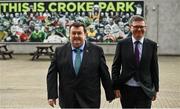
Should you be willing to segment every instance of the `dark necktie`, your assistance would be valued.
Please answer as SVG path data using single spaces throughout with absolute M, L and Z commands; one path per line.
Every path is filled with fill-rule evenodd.
M 140 42 L 139 41 L 135 41 L 135 52 L 136 64 L 139 65 L 140 59 L 140 55 L 139 57 L 140 54 L 138 45 Z
M 75 59 L 75 66 L 74 64 L 75 73 L 78 74 L 79 72 L 80 67 L 81 63 L 81 54 L 82 50 L 80 49 L 76 49 L 74 50 L 76 54 Z

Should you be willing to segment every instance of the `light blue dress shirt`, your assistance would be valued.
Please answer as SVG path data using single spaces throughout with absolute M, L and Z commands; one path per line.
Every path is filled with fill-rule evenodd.
M 140 83 L 135 81 L 133 77 L 128 81 L 127 80 L 126 85 L 130 86 L 139 87 L 140 85 Z M 140 41 L 139 45 L 138 43 L 139 55 L 141 61 L 142 51 L 143 47 L 144 37 L 143 37 L 138 41 Z M 135 53 L 135 43 L 137 40 L 132 36 L 133 49 Z

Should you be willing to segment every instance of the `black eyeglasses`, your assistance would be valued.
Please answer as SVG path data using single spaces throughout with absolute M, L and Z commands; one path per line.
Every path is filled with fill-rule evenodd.
M 138 28 L 143 29 L 147 27 L 148 26 L 133 26 L 133 25 L 131 26 L 135 29 L 140 29 Z

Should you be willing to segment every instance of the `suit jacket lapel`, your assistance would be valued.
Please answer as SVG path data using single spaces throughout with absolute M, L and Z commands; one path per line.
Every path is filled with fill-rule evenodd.
M 133 45 L 132 38 L 129 38 L 128 43 L 128 45 L 127 50 L 130 56 L 128 57 L 132 57 L 132 62 L 134 65 L 138 65 L 136 63 L 134 50 Z
M 148 48 L 147 40 L 144 38 L 143 46 L 142 51 L 140 63 L 140 66 L 145 57 L 147 52 Z
M 89 44 L 86 42 L 83 52 L 83 56 L 80 68 L 78 75 L 82 73 L 83 69 L 84 66 L 87 65 L 87 61 L 89 56 Z
M 70 42 L 68 45 L 67 52 L 68 56 L 69 54 L 68 59 L 68 61 L 70 66 L 71 72 L 75 75 L 76 75 L 73 64 L 72 53 L 72 48 Z

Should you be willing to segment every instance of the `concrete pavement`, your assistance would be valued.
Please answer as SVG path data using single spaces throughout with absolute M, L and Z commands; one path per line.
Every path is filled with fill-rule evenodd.
M 9 60 L 2 60 L 2 58 L 0 58 L 0 109 L 36 109 L 34 108 L 43 109 L 50 109 L 51 107 L 47 104 L 47 100 L 46 95 L 47 95 L 46 88 L 46 76 L 48 67 L 50 63 L 50 60 L 46 57 L 40 57 L 40 60 L 35 61 L 31 61 L 32 56 L 26 55 L 15 55 L 13 59 Z M 160 92 L 158 93 L 158 97 L 156 101 L 154 101 L 152 107 L 155 108 L 180 108 L 180 57 L 166 56 L 160 56 L 159 58 L 160 74 Z M 109 104 L 109 103 L 105 101 L 104 89 L 103 91 L 102 89 L 102 94 L 101 107 L 104 108 L 120 108 L 121 106 L 119 100 L 119 99 L 114 100 L 113 102 Z M 108 66 L 111 70 L 112 59 L 113 61 L 113 56 L 106 56 Z M 58 106 L 55 107 L 58 108 Z

